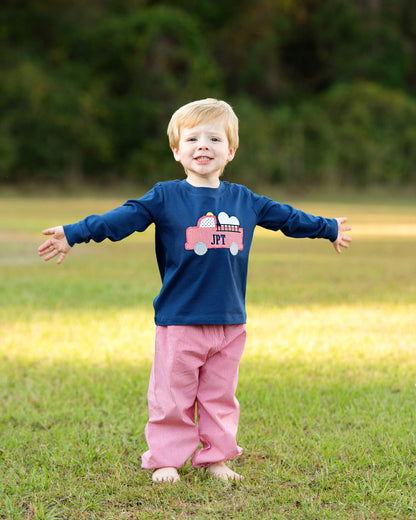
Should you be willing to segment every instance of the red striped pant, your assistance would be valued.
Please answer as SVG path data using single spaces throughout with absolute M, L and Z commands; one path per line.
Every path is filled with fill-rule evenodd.
M 150 378 L 148 394 L 149 418 L 145 432 L 149 450 L 142 455 L 142 468 L 153 469 L 163 467 L 182 467 L 190 456 L 194 467 L 206 466 L 213 463 L 233 459 L 241 454 L 242 450 L 236 443 L 239 415 L 239 404 L 235 396 L 238 378 L 238 367 L 245 346 L 246 332 L 244 324 L 232 325 L 158 326 L 156 330 L 155 355 Z M 197 421 L 194 415 L 197 408 Z

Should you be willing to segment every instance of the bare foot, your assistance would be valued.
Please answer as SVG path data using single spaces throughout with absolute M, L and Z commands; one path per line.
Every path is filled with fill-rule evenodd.
M 166 482 L 176 482 L 180 480 L 180 478 L 176 468 L 172 467 L 164 467 L 155 470 L 152 475 L 152 478 L 153 482 L 159 483 Z
M 212 475 L 218 478 L 225 480 L 233 480 L 237 481 L 245 479 L 244 477 L 233 471 L 223 462 L 220 462 L 209 465 L 206 470 Z

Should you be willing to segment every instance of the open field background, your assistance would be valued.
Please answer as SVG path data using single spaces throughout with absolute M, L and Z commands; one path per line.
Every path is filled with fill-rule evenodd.
M 125 200 L 118 198 L 91 198 L 17 197 L 0 199 L 0 519 L 182 519 L 193 518 L 406 520 L 416 518 L 416 435 L 415 431 L 416 373 L 416 205 L 385 202 L 331 204 L 327 202 L 293 201 L 295 206 L 325 216 L 349 216 L 354 240 L 351 249 L 338 256 L 328 242 L 290 239 L 259 229 L 252 250 L 248 296 L 248 343 L 241 367 L 238 396 L 242 407 L 239 441 L 246 451 L 234 465 L 247 478 L 238 486 L 211 481 L 204 473 L 185 466 L 178 486 L 152 486 L 149 474 L 141 469 L 138 457 L 146 447 L 143 432 L 147 417 L 146 390 L 152 357 L 153 331 L 152 301 L 160 285 L 154 257 L 152 230 L 120 242 L 76 246 L 61 266 L 37 258 L 42 228 L 78 220 L 87 214 L 104 212 Z

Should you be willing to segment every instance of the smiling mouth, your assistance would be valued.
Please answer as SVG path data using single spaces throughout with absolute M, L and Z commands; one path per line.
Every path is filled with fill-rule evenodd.
M 198 156 L 200 157 L 196 157 L 195 160 L 199 162 L 208 162 L 212 159 L 210 157 L 204 156 Z

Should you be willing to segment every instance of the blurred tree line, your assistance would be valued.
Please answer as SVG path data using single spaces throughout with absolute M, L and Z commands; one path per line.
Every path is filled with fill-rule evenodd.
M 185 0 L 2 0 L 0 7 L 0 183 L 89 181 L 109 184 L 123 179 L 148 185 L 157 180 L 174 178 L 181 174 L 169 151 L 165 128 L 173 111 L 184 103 L 204 97 L 220 97 L 230 102 L 239 116 L 241 145 L 235 160 L 226 168 L 233 181 L 247 183 L 280 183 L 295 187 L 318 183 L 360 185 L 378 183 L 406 185 L 416 182 L 416 0 L 225 0 L 221 2 Z

